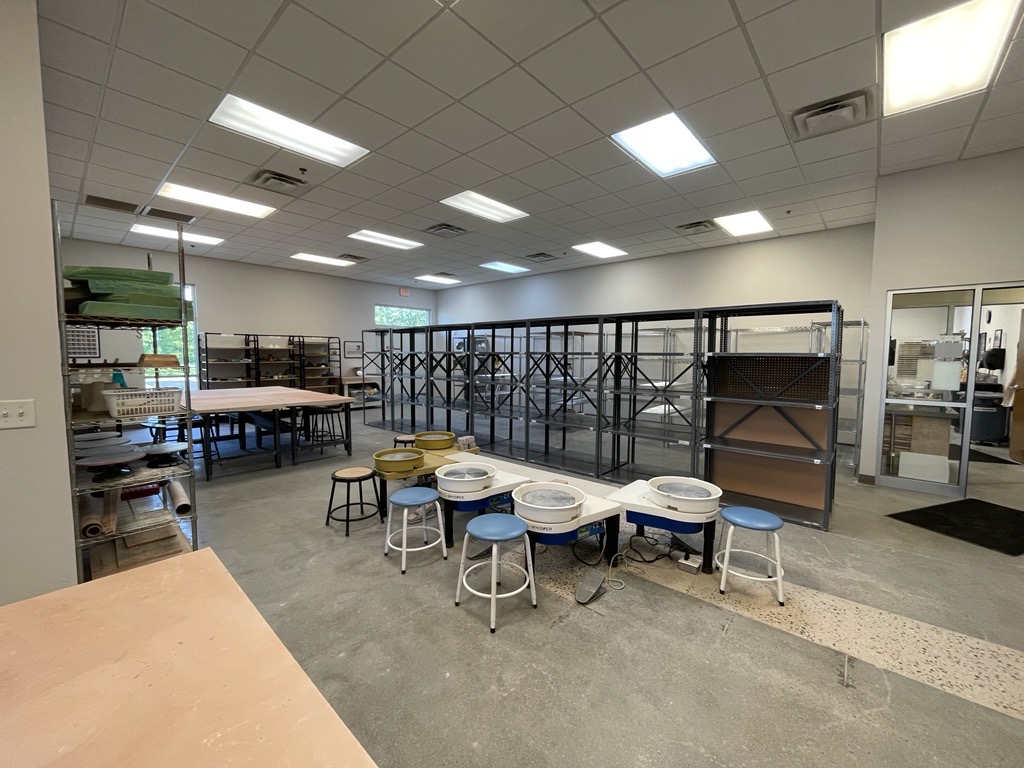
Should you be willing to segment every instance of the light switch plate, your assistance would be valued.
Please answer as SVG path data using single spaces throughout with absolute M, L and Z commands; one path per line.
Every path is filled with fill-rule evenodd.
M 0 429 L 9 429 L 28 428 L 36 426 L 35 399 L 26 399 L 24 400 L 8 400 L 0 401 Z

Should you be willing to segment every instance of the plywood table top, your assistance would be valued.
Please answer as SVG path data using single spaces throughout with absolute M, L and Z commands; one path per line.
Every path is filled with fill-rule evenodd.
M 263 765 L 277 768 L 319 766 L 367 767 L 376 765 L 312 683 L 212 551 L 205 549 L 0 608 L 0 746 L 4 763 L 21 768 L 52 766 L 143 768 L 194 768 Z
M 272 386 L 268 387 L 236 388 L 198 390 L 191 393 L 192 410 L 197 413 L 218 413 L 248 411 L 263 411 L 305 406 L 329 406 L 355 402 L 354 398 L 291 387 Z

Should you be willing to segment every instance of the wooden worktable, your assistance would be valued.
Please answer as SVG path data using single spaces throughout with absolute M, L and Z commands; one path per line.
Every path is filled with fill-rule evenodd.
M 293 658 L 210 549 L 205 549 L 0 608 L 0 764 L 25 768 L 45 766 L 143 768 L 224 768 L 243 765 L 285 767 L 334 766 L 356 768 L 376 765 Z

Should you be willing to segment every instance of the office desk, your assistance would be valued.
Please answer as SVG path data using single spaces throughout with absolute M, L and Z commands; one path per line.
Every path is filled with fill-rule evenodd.
M 0 752 L 3 764 L 23 768 L 63 765 L 79 768 L 220 768 L 242 766 L 369 768 L 375 764 L 270 628 L 211 550 L 204 549 L 0 608 Z
M 203 416 L 202 436 L 206 479 L 211 481 L 213 473 L 211 455 L 213 416 L 224 413 L 234 413 L 239 415 L 239 432 L 238 439 L 240 448 L 245 450 L 245 414 L 269 413 L 274 440 L 274 460 L 277 467 L 281 467 L 280 440 L 282 411 L 288 411 L 291 431 L 291 459 L 293 464 L 297 463 L 299 409 L 305 407 L 329 407 L 339 405 L 343 406 L 344 437 L 334 442 L 345 446 L 348 455 L 352 455 L 351 426 L 351 403 L 355 402 L 354 398 L 288 387 L 270 386 L 272 387 L 232 388 L 195 391 L 191 393 L 192 411 Z

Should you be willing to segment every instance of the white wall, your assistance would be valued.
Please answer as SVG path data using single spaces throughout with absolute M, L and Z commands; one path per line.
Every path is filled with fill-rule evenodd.
M 859 318 L 866 312 L 872 253 L 873 227 L 869 224 L 827 231 L 618 263 L 603 263 L 592 268 L 560 272 L 440 291 L 438 298 L 438 322 L 448 323 L 607 313 L 807 300 L 838 299 L 843 306 L 847 320 Z
M 186 254 L 186 280 L 196 286 L 199 330 L 212 332 L 339 336 L 344 340 L 360 340 L 360 331 L 373 327 L 374 304 L 427 308 L 435 318 L 435 291 L 411 288 L 409 297 L 399 296 L 399 288 L 316 273 L 248 264 Z M 130 267 L 146 269 L 146 250 L 90 241 L 64 240 L 62 252 L 66 264 Z M 154 251 L 154 269 L 177 273 L 177 255 Z
M 878 423 L 885 372 L 887 341 L 884 334 L 887 294 L 889 290 L 977 283 L 1024 282 L 1024 183 L 1024 149 L 1007 152 L 878 178 L 870 302 L 866 316 L 873 329 L 869 358 L 861 473 L 873 475 L 877 453 Z
M 0 605 L 74 584 L 76 577 L 67 448 L 62 391 L 47 169 L 45 149 L 35 0 L 4 0 L 0 28 L 0 140 L 0 165 L 10 183 L 0 185 L 0 261 L 5 271 L 0 286 L 0 399 L 35 399 L 37 427 L 0 432 Z
M 982 308 L 980 332 L 987 333 L 987 344 L 990 349 L 994 347 L 994 334 L 996 330 L 1002 330 L 1002 341 L 1001 345 L 1006 351 L 1006 366 L 1001 370 L 991 372 L 996 374 L 1000 384 L 1005 384 L 1009 379 L 1014 369 L 1022 319 L 1023 304 L 1004 304 L 1002 305 L 986 305 Z M 991 319 L 987 318 L 991 311 Z

